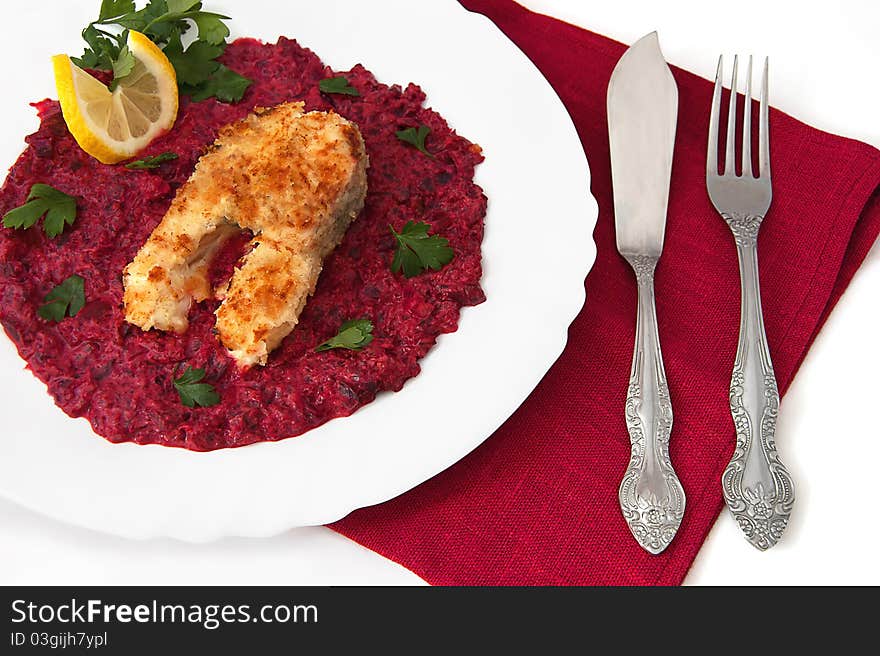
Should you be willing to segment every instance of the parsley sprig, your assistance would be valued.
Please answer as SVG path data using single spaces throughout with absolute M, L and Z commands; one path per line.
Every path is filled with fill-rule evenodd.
M 188 367 L 179 378 L 173 379 L 173 384 L 180 398 L 181 403 L 187 407 L 193 408 L 197 406 L 206 407 L 217 405 L 220 401 L 220 396 L 212 385 L 200 382 L 205 378 L 205 369 Z
M 134 0 L 102 0 L 98 19 L 89 24 L 81 33 L 87 45 L 82 56 L 72 60 L 80 67 L 114 72 L 113 87 L 134 68 L 134 59 L 125 46 L 129 29 L 142 32 L 162 49 L 175 69 L 181 93 L 191 96 L 197 101 L 212 97 L 225 102 L 238 102 L 252 82 L 221 64 L 217 59 L 225 50 L 229 30 L 224 21 L 229 20 L 227 16 L 203 10 L 201 0 L 149 0 L 142 9 L 136 10 Z M 182 38 L 194 26 L 197 32 L 196 38 L 184 50 Z
M 320 91 L 326 94 L 338 94 L 356 96 L 360 96 L 358 90 L 351 85 L 346 78 L 341 76 L 320 80 L 319 85 Z
M 320 352 L 339 348 L 353 350 L 360 350 L 372 342 L 373 338 L 372 333 L 373 329 L 373 325 L 371 321 L 367 319 L 357 319 L 344 322 L 340 327 L 337 335 L 316 347 L 315 351 Z
M 434 155 L 427 150 L 425 144 L 425 140 L 431 131 L 430 127 L 421 124 L 418 128 L 412 127 L 401 130 L 395 133 L 398 139 L 415 147 L 421 152 L 429 157 L 434 158 Z
M 124 166 L 131 170 L 148 170 L 157 168 L 163 163 L 178 159 L 178 154 L 168 151 L 153 156 L 130 162 Z
M 78 275 L 74 274 L 52 289 L 44 298 L 44 304 L 39 307 L 37 312 L 40 317 L 48 321 L 60 322 L 67 316 L 73 317 L 85 306 L 84 279 Z
M 438 270 L 453 260 L 454 252 L 448 244 L 448 240 L 437 235 L 428 235 L 429 227 L 427 223 L 408 221 L 398 234 L 391 225 L 389 227 L 397 242 L 397 248 L 391 265 L 392 271 L 396 273 L 402 270 L 405 278 L 411 278 L 428 269 Z
M 48 237 L 53 238 L 59 235 L 64 231 L 65 227 L 73 224 L 76 217 L 76 198 L 60 191 L 48 185 L 37 183 L 32 186 L 25 204 L 8 212 L 3 218 L 3 227 L 18 229 L 27 229 L 36 224 L 39 219 L 45 215 L 43 226 L 45 232 Z

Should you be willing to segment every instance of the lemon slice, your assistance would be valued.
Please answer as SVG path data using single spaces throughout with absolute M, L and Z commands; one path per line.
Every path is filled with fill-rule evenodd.
M 178 92 L 175 72 L 167 57 L 147 36 L 131 30 L 126 43 L 136 62 L 130 74 L 122 79 L 114 91 L 73 63 L 67 55 L 57 55 L 52 58 L 56 84 L 63 115 L 69 130 L 83 150 L 105 164 L 113 164 L 132 157 L 173 126 L 178 110 Z

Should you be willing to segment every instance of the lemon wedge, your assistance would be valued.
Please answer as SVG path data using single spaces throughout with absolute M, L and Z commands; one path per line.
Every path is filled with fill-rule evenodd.
M 123 78 L 112 92 L 100 81 L 74 64 L 67 55 L 57 55 L 52 58 L 57 89 L 64 119 L 71 133 L 83 150 L 105 164 L 113 164 L 132 157 L 173 126 L 178 112 L 178 90 L 175 72 L 169 60 L 159 48 L 142 33 L 131 30 L 126 43 L 136 62 L 130 74 Z

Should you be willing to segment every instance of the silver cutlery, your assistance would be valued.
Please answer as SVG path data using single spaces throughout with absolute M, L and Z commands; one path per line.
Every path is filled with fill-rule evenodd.
M 661 553 L 675 536 L 684 514 L 685 494 L 669 458 L 669 443 L 673 418 L 669 392 L 661 354 L 654 298 L 654 271 L 662 252 L 678 109 L 678 89 L 660 50 L 657 34 L 653 32 L 631 46 L 616 65 L 608 86 L 607 103 L 617 248 L 634 270 L 638 288 L 637 317 L 634 352 L 625 408 L 625 419 L 631 443 L 631 457 L 619 489 L 619 500 L 623 515 L 633 535 L 642 547 L 653 554 Z
M 786 527 L 795 500 L 793 481 L 788 471 L 779 459 L 775 443 L 775 433 L 779 396 L 763 322 L 758 272 L 757 239 L 759 228 L 770 206 L 772 195 L 768 112 L 768 64 L 765 60 L 760 101 L 757 178 L 753 172 L 751 146 L 751 94 L 752 58 L 749 59 L 743 121 L 741 156 L 741 174 L 737 175 L 735 164 L 737 73 L 738 58 L 734 57 L 723 170 L 719 173 L 718 149 L 722 86 L 723 60 L 719 57 L 709 128 L 706 180 L 709 195 L 714 206 L 731 228 L 736 243 L 741 281 L 741 315 L 738 346 L 731 380 L 729 402 L 736 432 L 735 452 L 721 478 L 725 501 L 750 543 L 762 551 L 776 544 Z

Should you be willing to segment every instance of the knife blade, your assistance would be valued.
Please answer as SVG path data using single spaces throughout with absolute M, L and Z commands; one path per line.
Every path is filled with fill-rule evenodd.
M 678 93 L 676 84 L 660 50 L 657 32 L 641 38 L 627 50 L 615 67 L 608 88 L 607 102 L 617 247 L 620 253 L 660 257 L 663 246 L 678 106 Z
M 678 108 L 677 86 L 660 50 L 658 36 L 655 32 L 645 36 L 630 47 L 617 63 L 609 82 L 607 104 L 617 249 L 633 268 L 637 280 L 638 296 L 634 352 L 625 407 L 625 420 L 631 443 L 631 457 L 618 491 L 621 510 L 631 532 L 641 546 L 653 554 L 661 553 L 675 536 L 684 514 L 685 494 L 668 455 L 673 416 L 658 334 L 654 290 L 654 271 L 663 249 Z

